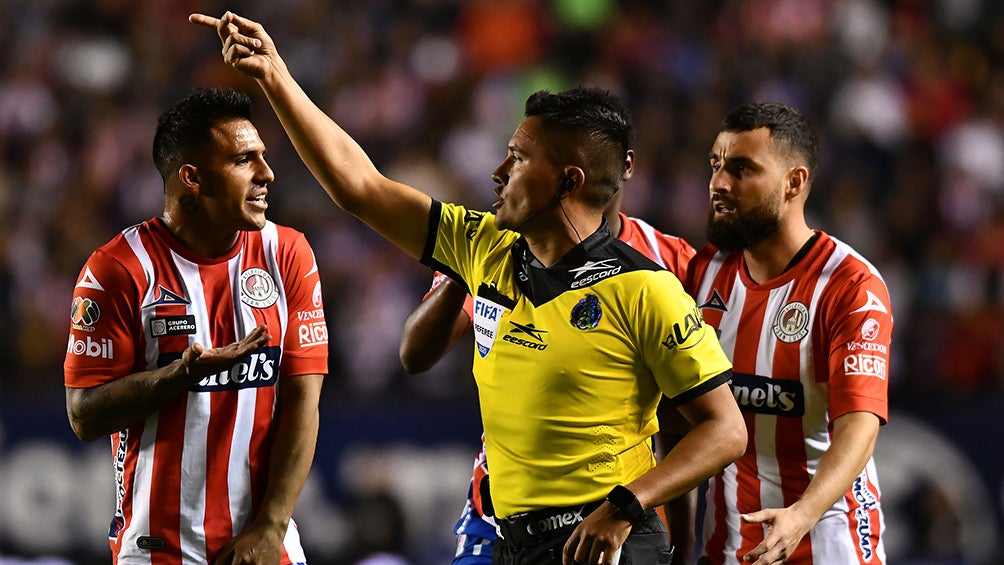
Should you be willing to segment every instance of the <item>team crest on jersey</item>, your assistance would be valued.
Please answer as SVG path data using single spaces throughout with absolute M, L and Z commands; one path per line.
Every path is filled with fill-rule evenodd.
M 474 318 L 472 322 L 478 354 L 483 358 L 487 356 L 491 349 L 498 333 L 499 323 L 506 309 L 503 305 L 479 295 L 474 299 Z
M 73 329 L 80 331 L 94 332 L 94 325 L 98 320 L 100 316 L 100 309 L 97 302 L 92 299 L 78 296 L 74 298 L 71 307 L 71 312 L 70 316 Z
M 271 275 L 266 271 L 260 268 L 251 268 L 242 272 L 240 279 L 240 287 L 241 301 L 254 308 L 267 308 L 275 304 L 279 295 L 277 287 Z
M 587 294 L 585 298 L 581 299 L 571 311 L 570 322 L 576 328 L 582 330 L 587 330 L 596 328 L 602 316 L 602 310 L 597 296 L 593 294 Z
M 806 305 L 800 302 L 793 302 L 786 305 L 781 309 L 776 318 L 773 327 L 773 332 L 778 339 L 786 343 L 793 343 L 802 339 L 808 334 L 809 314 Z

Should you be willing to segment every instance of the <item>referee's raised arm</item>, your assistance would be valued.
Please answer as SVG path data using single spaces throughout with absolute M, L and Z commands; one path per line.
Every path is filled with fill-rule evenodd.
M 222 43 L 224 61 L 243 73 L 255 79 L 262 89 L 301 158 L 334 202 L 340 207 L 359 218 L 373 229 L 416 259 L 421 257 L 428 231 L 431 197 L 407 185 L 388 179 L 379 172 L 361 147 L 311 100 L 291 75 L 277 51 L 274 43 L 260 24 L 227 11 L 220 19 L 201 14 L 189 15 L 190 22 L 216 29 Z

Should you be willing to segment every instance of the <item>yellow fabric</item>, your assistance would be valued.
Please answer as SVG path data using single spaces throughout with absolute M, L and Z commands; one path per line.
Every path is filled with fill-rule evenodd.
M 495 229 L 491 214 L 473 213 L 458 206 L 443 203 L 432 260 L 460 274 L 475 295 L 474 328 L 477 336 L 473 370 L 479 390 L 493 503 L 498 518 L 543 507 L 567 506 L 602 499 L 614 486 L 631 482 L 656 464 L 648 439 L 657 431 L 656 409 L 661 392 L 672 398 L 731 368 L 713 330 L 702 323 L 698 309 L 675 276 L 655 266 L 622 270 L 583 288 L 570 288 L 536 307 L 516 284 L 516 272 L 511 249 L 519 234 Z M 571 321 L 573 308 L 595 295 L 601 314 L 594 328 L 578 329 Z M 687 336 L 681 346 L 670 336 Z M 512 301 L 498 299 L 493 291 Z

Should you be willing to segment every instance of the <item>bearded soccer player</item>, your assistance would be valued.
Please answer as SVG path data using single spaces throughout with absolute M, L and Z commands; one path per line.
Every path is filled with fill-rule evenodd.
M 626 126 L 602 99 L 589 92 L 537 93 L 527 101 L 525 116 L 510 139 L 504 159 L 492 174 L 497 200 L 490 214 L 439 201 L 416 189 L 384 177 L 357 143 L 310 100 L 290 74 L 271 39 L 260 24 L 228 12 L 220 19 L 193 13 L 191 21 L 214 28 L 222 41 L 224 61 L 257 80 L 298 152 L 335 204 L 353 214 L 412 257 L 463 282 L 474 298 L 475 372 L 491 474 L 491 497 L 502 536 L 493 547 L 493 564 L 614 565 L 624 555 L 634 563 L 658 563 L 670 557 L 665 527 L 653 508 L 684 493 L 739 456 L 746 446 L 742 417 L 728 388 L 730 365 L 677 278 L 613 236 L 603 220 L 603 210 L 623 176 Z M 657 465 L 649 439 L 657 431 L 656 407 L 664 393 L 694 426 Z M 528 347 L 530 334 L 542 338 L 548 347 Z
M 327 372 L 327 339 L 320 282 L 312 250 L 301 233 L 265 220 L 266 198 L 274 174 L 264 159 L 265 147 L 251 121 L 250 98 L 235 91 L 199 89 L 159 118 L 153 145 L 154 161 L 164 180 L 164 215 L 128 228 L 90 255 L 74 289 L 69 342 L 64 366 L 68 417 L 75 433 L 86 442 L 110 435 L 116 483 L 116 506 L 109 533 L 113 564 L 239 563 L 282 564 L 306 562 L 291 513 L 312 462 L 318 426 L 318 402 L 323 374 Z
M 887 380 L 893 322 L 888 291 L 879 271 L 848 245 L 806 223 L 803 211 L 818 164 L 819 150 L 814 131 L 796 110 L 775 102 L 742 106 L 727 116 L 711 150 L 709 244 L 690 263 L 687 286 L 699 304 L 707 323 L 717 328 L 721 343 L 735 366 L 731 389 L 744 415 L 749 436 L 746 453 L 713 479 L 707 496 L 702 563 L 878 564 L 886 561 L 881 536 L 884 529 L 878 482 L 872 454 L 879 428 L 887 419 Z

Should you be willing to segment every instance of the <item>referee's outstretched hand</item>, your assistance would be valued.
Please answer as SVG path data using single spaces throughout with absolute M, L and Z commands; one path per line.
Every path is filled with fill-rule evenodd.
M 265 77 L 271 69 L 280 64 L 275 45 L 261 24 L 228 11 L 220 18 L 197 13 L 191 14 L 188 19 L 192 23 L 215 29 L 222 43 L 222 53 L 225 62 L 245 74 L 257 79 Z

